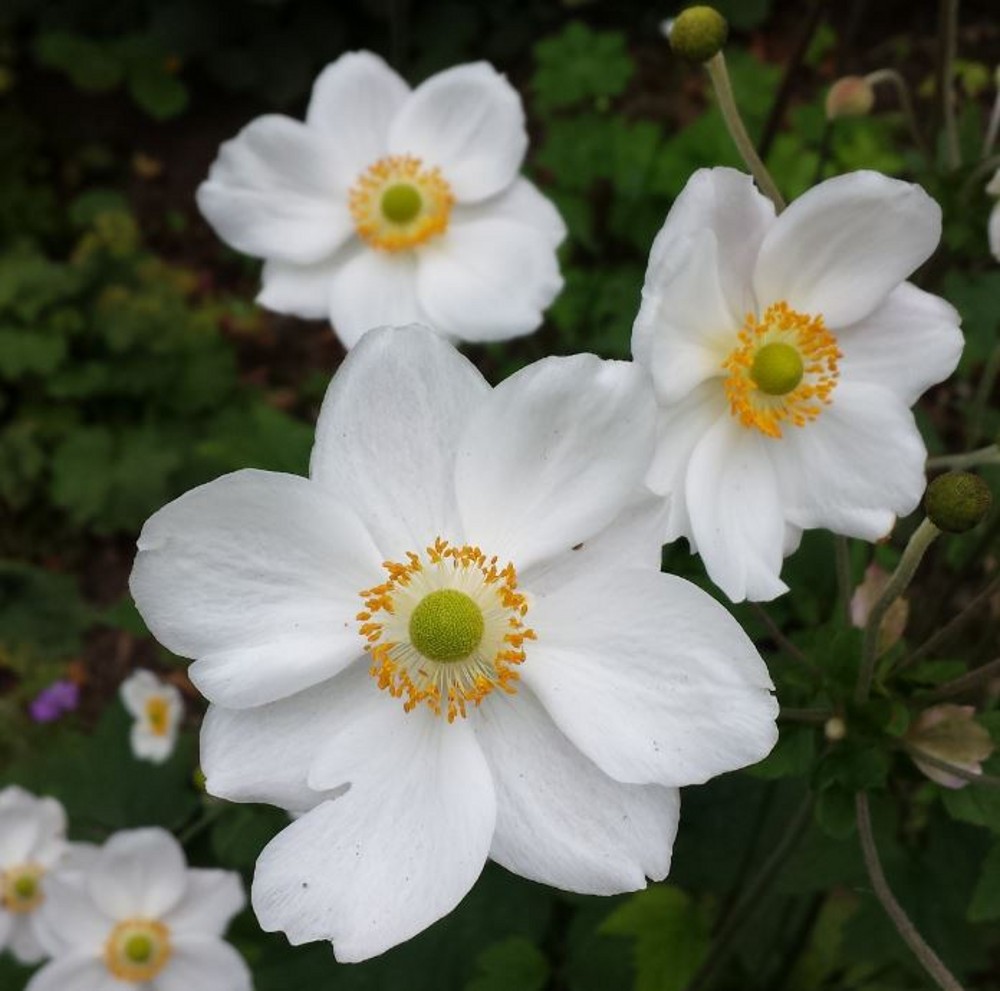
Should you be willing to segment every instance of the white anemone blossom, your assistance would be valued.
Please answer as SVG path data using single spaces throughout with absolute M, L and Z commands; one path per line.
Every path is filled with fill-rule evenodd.
M 239 873 L 216 869 L 189 869 L 179 843 L 163 828 L 147 828 L 114 833 L 82 869 L 55 873 L 48 884 L 39 931 L 51 960 L 29 980 L 26 991 L 239 991 L 250 991 L 252 984 L 246 961 L 222 938 L 231 919 L 246 903 Z
M 519 176 L 527 145 L 523 106 L 515 89 L 486 62 L 461 65 L 432 76 L 413 90 L 374 53 L 345 54 L 319 74 L 304 122 L 274 114 L 257 118 L 223 146 L 196 198 L 201 211 L 222 239 L 242 252 L 266 259 L 258 302 L 273 310 L 309 318 L 329 318 L 345 347 L 351 347 L 371 326 L 426 321 L 448 337 L 474 341 L 503 340 L 533 331 L 562 285 L 555 251 L 566 231 L 557 210 L 529 181 Z
M 583 355 L 539 361 L 492 389 L 470 362 L 429 329 L 410 327 L 373 329 L 348 356 L 329 388 L 318 423 L 310 477 L 242 470 L 191 491 L 155 514 L 143 528 L 130 587 L 144 618 L 163 645 L 194 660 L 190 677 L 211 702 L 202 733 L 202 763 L 210 793 L 233 800 L 271 802 L 301 815 L 268 845 L 257 864 L 251 902 L 265 930 L 283 930 L 293 943 L 331 939 L 338 960 L 361 961 L 409 938 L 452 910 L 473 885 L 488 857 L 517 874 L 571 891 L 607 894 L 637 889 L 667 874 L 679 810 L 678 788 L 760 760 L 774 744 L 776 706 L 766 668 L 747 636 L 722 607 L 694 585 L 659 572 L 662 499 L 639 492 L 653 450 L 655 406 L 646 375 L 635 365 Z
M 167 760 L 175 748 L 179 726 L 183 716 L 184 708 L 182 696 L 176 686 L 161 680 L 149 670 L 137 670 L 122 682 L 118 691 L 123 704 L 134 720 L 130 735 L 131 748 L 135 757 L 155 763 L 161 763 Z
M 635 359 L 651 371 L 660 408 L 658 449 L 647 484 L 670 497 L 666 539 L 684 536 L 701 556 L 711 579 L 733 600 L 768 600 L 788 590 L 780 578 L 783 557 L 795 551 L 804 529 L 818 528 L 873 541 L 888 535 L 897 516 L 912 512 L 925 488 L 925 448 L 909 408 L 921 394 L 954 371 L 962 348 L 958 313 L 946 302 L 904 281 L 935 249 L 940 235 L 940 208 L 918 186 L 866 171 L 826 180 L 793 202 L 780 216 L 747 176 L 725 167 L 695 172 L 673 207 L 653 246 L 631 344 Z
M 46 957 L 38 936 L 38 914 L 47 894 L 48 877 L 57 864 L 69 854 L 71 845 L 66 840 L 66 814 L 61 804 L 52 797 L 37 797 L 15 785 L 0 790 L 0 951 L 7 949 L 22 963 L 34 964 Z
M 998 169 L 986 188 L 986 192 L 990 195 L 998 198 L 991 211 L 988 223 L 988 238 L 990 250 L 995 259 L 1000 260 L 1000 169 Z

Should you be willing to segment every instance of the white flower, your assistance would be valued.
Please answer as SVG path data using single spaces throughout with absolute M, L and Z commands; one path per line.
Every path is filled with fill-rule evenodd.
M 988 224 L 988 236 L 990 251 L 996 259 L 1000 262 L 1000 199 L 998 199 L 991 211 Z M 995 197 L 1000 197 L 1000 169 L 998 169 L 985 189 L 987 193 Z
M 161 680 L 148 670 L 137 670 L 122 682 L 119 693 L 124 706 L 134 718 L 130 738 L 133 753 L 137 758 L 159 763 L 166 761 L 173 752 L 184 710 L 182 695 L 175 686 Z
M 202 763 L 211 793 L 237 801 L 267 801 L 303 814 L 268 845 L 258 863 L 251 901 L 265 930 L 284 930 L 293 943 L 330 938 L 340 961 L 363 960 L 411 937 L 456 907 L 489 857 L 518 874 L 568 890 L 596 893 L 628 892 L 666 875 L 678 817 L 678 788 L 759 760 L 774 745 L 776 706 L 766 668 L 745 634 L 723 608 L 693 585 L 659 572 L 662 500 L 638 492 L 652 452 L 655 404 L 640 368 L 587 355 L 541 360 L 492 389 L 469 361 L 426 328 L 375 329 L 351 352 L 330 386 L 318 423 L 310 477 L 242 471 L 191 491 L 153 516 L 142 531 L 131 587 L 140 610 L 161 643 L 195 660 L 190 677 L 212 703 L 202 733 Z
M 505 339 L 533 331 L 562 285 L 555 251 L 566 229 L 555 207 L 519 172 L 527 146 L 523 107 L 515 89 L 487 63 L 464 64 L 433 76 L 412 91 L 380 58 L 368 52 L 347 53 L 323 70 L 315 84 L 304 123 L 278 114 L 259 117 L 223 146 L 196 198 L 202 212 L 222 239 L 240 251 L 266 259 L 258 302 L 270 309 L 309 318 L 328 317 L 347 348 L 371 327 L 425 320 L 449 337 L 477 341 Z
M 820 527 L 871 541 L 886 536 L 896 517 L 914 510 L 924 489 L 925 448 L 908 407 L 955 368 L 962 348 L 958 314 L 949 304 L 903 280 L 934 251 L 940 232 L 940 209 L 919 187 L 866 171 L 830 179 L 807 192 L 776 219 L 771 202 L 755 190 L 750 177 L 721 167 L 695 173 L 676 202 L 653 246 L 632 342 L 634 358 L 651 370 L 660 407 L 658 452 L 647 482 L 670 496 L 667 540 L 685 536 L 702 558 L 710 577 L 733 601 L 771 599 L 788 589 L 779 577 L 783 558 L 797 547 L 803 530 Z
M 41 915 L 40 935 L 52 959 L 29 980 L 26 991 L 114 991 L 250 991 L 251 977 L 242 956 L 221 938 L 231 919 L 246 903 L 239 874 L 218 869 L 188 869 L 180 844 L 162 828 L 148 828 L 115 833 L 82 869 L 55 873 L 50 880 Z
M 7 949 L 20 961 L 26 964 L 38 963 L 45 955 L 38 937 L 38 910 L 47 896 L 48 874 L 68 852 L 70 847 L 66 840 L 66 814 L 61 804 L 52 797 L 39 798 L 16 786 L 10 786 L 0 791 L 0 951 Z

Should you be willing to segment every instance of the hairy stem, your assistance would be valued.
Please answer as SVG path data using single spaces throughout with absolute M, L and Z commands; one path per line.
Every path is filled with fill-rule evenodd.
M 895 88 L 900 104 L 901 109 L 907 122 L 917 148 L 925 157 L 930 158 L 928 147 L 919 124 L 908 84 L 901 74 L 897 70 L 890 68 L 883 68 L 870 73 L 865 77 L 870 86 L 874 86 L 883 81 L 890 82 Z
M 927 470 L 949 470 L 964 469 L 989 464 L 1000 464 L 1000 447 L 994 443 L 975 450 L 960 454 L 946 455 L 929 458 L 926 463 Z
M 994 678 L 1000 678 L 1000 658 L 997 658 L 961 676 L 939 686 L 926 697 L 926 701 L 937 701 L 949 698 L 964 692 Z M 1000 587 L 1000 577 L 991 584 L 995 587 Z

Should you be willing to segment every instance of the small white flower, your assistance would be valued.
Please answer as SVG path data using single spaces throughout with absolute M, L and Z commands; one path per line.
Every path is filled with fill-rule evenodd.
M 986 192 L 990 195 L 998 198 L 991 211 L 988 224 L 988 236 L 990 251 L 996 259 L 1000 262 L 1000 169 L 998 169 L 986 188 Z
M 165 762 L 173 752 L 184 710 L 183 699 L 177 687 L 161 680 L 148 670 L 138 670 L 123 681 L 118 692 L 126 709 L 134 718 L 130 738 L 133 753 L 137 758 L 157 763 Z
M 825 181 L 792 203 L 779 217 L 746 175 L 721 167 L 695 173 L 676 202 L 653 246 L 632 341 L 634 358 L 651 370 L 660 407 L 659 446 L 648 483 L 669 496 L 668 540 L 684 536 L 701 556 L 711 579 L 732 599 L 770 600 L 788 589 L 780 578 L 782 559 L 797 548 L 803 529 L 821 528 L 874 541 L 889 533 L 896 517 L 913 511 L 924 489 L 925 448 L 909 408 L 928 387 L 950 375 L 963 349 L 958 315 L 951 305 L 903 280 L 933 252 L 940 235 L 940 209 L 918 186 L 862 171 Z
M 433 76 L 413 90 L 376 55 L 360 52 L 345 54 L 320 73 L 303 123 L 277 114 L 259 117 L 223 146 L 197 196 L 200 209 L 222 239 L 242 252 L 266 259 L 258 302 L 271 309 L 308 318 L 329 317 L 344 345 L 350 348 L 371 326 L 426 321 L 449 337 L 475 341 L 498 340 L 528 333 L 540 326 L 542 313 L 562 287 L 555 250 L 565 235 L 565 226 L 552 204 L 519 172 L 527 146 L 523 107 L 515 89 L 487 63 L 464 64 Z
M 180 844 L 164 829 L 150 828 L 116 833 L 81 869 L 55 873 L 48 884 L 39 932 L 52 960 L 33 976 L 25 991 L 66 991 L 80 989 L 135 991 L 250 991 L 251 977 L 242 956 L 222 938 L 231 919 L 246 904 L 242 883 L 238 873 L 214 869 L 188 869 Z
M 39 941 L 38 928 L 38 910 L 46 899 L 49 873 L 69 851 L 70 845 L 66 840 L 66 816 L 62 805 L 52 797 L 39 798 L 16 786 L 10 786 L 0 791 L 0 951 L 7 949 L 22 963 L 33 964 L 42 960 L 45 954 Z
M 190 677 L 211 702 L 201 737 L 208 791 L 236 801 L 266 801 L 303 814 L 269 844 L 257 865 L 252 901 L 264 929 L 285 931 L 293 943 L 330 938 L 339 960 L 363 960 L 413 936 L 454 908 L 476 880 L 487 857 L 528 878 L 573 891 L 607 894 L 637 889 L 667 874 L 678 815 L 678 787 L 757 761 L 774 745 L 776 706 L 766 668 L 748 638 L 724 609 L 695 586 L 659 571 L 662 500 L 639 491 L 653 448 L 655 403 L 639 366 L 583 355 L 539 361 L 492 389 L 470 362 L 426 328 L 375 329 L 351 352 L 330 385 L 317 427 L 310 478 L 256 471 L 237 472 L 190 492 L 151 517 L 142 532 L 130 587 L 151 631 L 174 652 L 195 658 Z

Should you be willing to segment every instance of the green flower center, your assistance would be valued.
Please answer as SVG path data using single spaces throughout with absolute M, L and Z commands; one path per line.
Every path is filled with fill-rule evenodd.
M 774 342 L 763 346 L 755 353 L 749 375 L 760 391 L 772 396 L 781 396 L 789 393 L 797 387 L 803 378 L 804 366 L 800 353 L 794 346 L 780 342 Z
M 144 933 L 137 933 L 128 937 L 123 946 L 124 955 L 132 962 L 138 964 L 147 963 L 153 955 L 154 947 L 152 939 Z
M 387 188 L 381 198 L 381 210 L 384 217 L 391 222 L 398 224 L 406 224 L 414 220 L 419 213 L 423 205 L 420 193 L 416 187 L 408 183 L 398 183 Z
M 12 887 L 15 894 L 18 898 L 24 901 L 28 901 L 35 897 L 38 891 L 38 882 L 37 878 L 31 875 L 22 875 L 15 880 Z
M 454 589 L 440 589 L 425 596 L 412 612 L 409 623 L 409 635 L 411 644 L 426 658 L 440 662 L 454 661 L 466 658 L 479 646 L 484 634 L 484 617 L 481 609 L 471 597 Z

